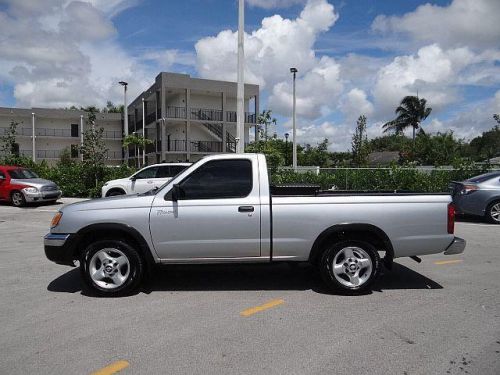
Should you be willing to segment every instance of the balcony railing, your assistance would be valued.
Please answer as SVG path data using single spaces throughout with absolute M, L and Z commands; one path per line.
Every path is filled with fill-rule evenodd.
M 209 109 L 195 108 L 191 108 L 190 113 L 190 119 L 194 120 L 213 121 L 223 121 L 223 110 Z
M 256 123 L 256 114 L 254 113 L 249 112 L 245 112 L 245 123 Z M 237 120 L 237 116 L 236 111 L 228 111 L 226 114 L 226 121 L 229 122 L 236 122 Z
M 37 137 L 52 137 L 71 138 L 75 138 L 79 139 L 80 137 L 79 131 L 76 136 L 72 136 L 71 129 L 65 129 L 43 128 L 38 128 L 34 130 Z M 114 139 L 118 140 L 122 138 L 122 132 L 117 130 L 116 131 L 110 130 L 104 130 L 103 133 L 103 138 L 108 139 Z M 24 128 L 18 128 L 16 131 L 16 135 L 21 136 L 32 136 L 32 129 Z M 8 133 L 9 128 L 0 128 L 0 136 Z
M 166 117 L 169 118 L 186 118 L 186 108 L 184 107 L 167 106 L 166 109 Z
M 167 145 L 167 152 L 193 152 L 210 153 L 223 152 L 222 147 L 222 142 L 216 141 L 195 141 L 175 140 L 171 140 Z

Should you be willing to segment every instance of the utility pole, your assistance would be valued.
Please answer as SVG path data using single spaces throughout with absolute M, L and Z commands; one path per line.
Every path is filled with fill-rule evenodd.
M 32 159 L 34 163 L 36 160 L 36 141 L 35 122 L 35 113 L 32 113 Z
M 124 109 L 123 113 L 124 117 L 124 136 L 126 137 L 128 134 L 128 118 L 127 97 L 127 89 L 128 83 L 124 81 L 121 81 L 118 83 L 124 87 Z M 128 165 L 129 152 L 128 147 L 125 151 L 125 156 L 126 164 Z
M 244 103 L 244 0 L 239 0 L 238 34 L 238 50 L 237 73 L 237 108 L 236 141 L 236 153 L 244 153 L 245 139 L 245 135 L 244 126 L 245 122 Z
M 299 71 L 295 68 L 290 68 L 290 71 L 293 75 L 293 103 L 292 118 L 293 116 L 292 124 L 293 130 L 292 128 L 292 133 L 293 151 L 292 162 L 293 170 L 296 171 L 297 169 L 297 153 L 296 130 L 296 73 Z
M 83 119 L 83 115 L 80 115 L 80 142 L 81 142 L 80 146 L 83 147 L 84 139 Z M 83 154 L 80 149 L 80 158 L 82 162 L 83 160 Z
M 142 117 L 143 127 L 142 132 L 143 142 L 142 149 L 143 147 L 142 153 L 142 157 L 143 167 L 144 167 L 146 163 L 145 160 L 145 142 L 144 144 L 145 136 L 145 101 L 143 97 L 142 99 Z

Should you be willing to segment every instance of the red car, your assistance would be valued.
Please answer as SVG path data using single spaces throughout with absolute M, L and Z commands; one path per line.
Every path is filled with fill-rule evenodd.
M 11 202 L 15 206 L 19 207 L 23 206 L 27 203 L 50 202 L 54 202 L 61 197 L 62 193 L 58 186 L 54 182 L 40 178 L 33 172 L 26 168 L 15 166 L 0 166 L 0 200 Z

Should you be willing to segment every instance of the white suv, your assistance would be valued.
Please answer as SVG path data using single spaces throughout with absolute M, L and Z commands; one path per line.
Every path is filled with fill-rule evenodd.
M 106 182 L 102 188 L 102 197 L 105 197 L 130 194 L 144 193 L 153 189 L 158 188 L 192 164 L 188 163 L 164 163 L 162 164 L 157 164 L 145 167 L 128 178 L 118 179 Z

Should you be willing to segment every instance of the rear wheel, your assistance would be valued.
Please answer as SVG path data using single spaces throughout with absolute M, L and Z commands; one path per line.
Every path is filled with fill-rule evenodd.
M 330 289 L 353 294 L 362 292 L 368 290 L 380 272 L 380 258 L 376 249 L 370 243 L 359 241 L 343 241 L 333 245 L 325 250 L 320 260 L 319 267 L 322 279 Z
M 25 205 L 26 203 L 26 201 L 24 195 L 19 191 L 13 191 L 11 195 L 11 202 L 13 206 L 17 207 L 21 207 Z
M 80 265 L 82 276 L 87 286 L 98 295 L 103 296 L 120 296 L 132 293 L 138 286 L 142 279 L 144 271 L 144 265 L 141 257 L 137 251 L 131 246 L 123 241 L 111 240 L 102 240 L 90 244 L 84 251 Z
M 496 224 L 500 224 L 500 200 L 489 205 L 486 211 L 486 215 L 488 220 L 492 223 Z

